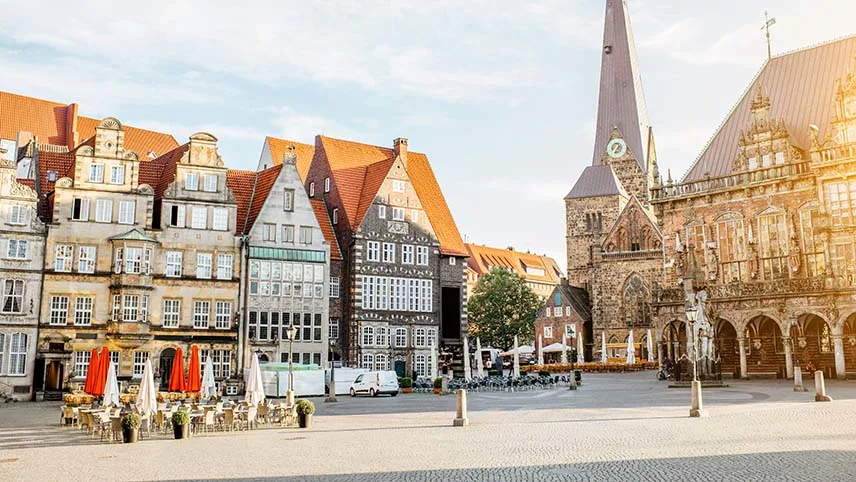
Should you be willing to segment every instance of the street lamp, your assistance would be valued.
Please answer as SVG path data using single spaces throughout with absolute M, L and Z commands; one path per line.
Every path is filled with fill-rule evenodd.
M 697 373 L 698 351 L 696 342 L 697 338 L 694 328 L 698 315 L 698 308 L 692 305 L 687 307 L 686 312 L 686 316 L 691 330 L 693 351 L 693 380 L 691 383 L 691 402 L 690 417 L 702 417 L 706 415 L 703 405 L 701 383 L 698 379 Z
M 296 336 L 297 329 L 291 322 L 286 331 L 287 338 L 289 342 L 289 373 L 288 388 L 286 396 L 286 406 L 294 406 L 293 377 L 293 342 Z
M 331 355 L 331 373 L 329 387 L 329 393 L 327 398 L 324 402 L 337 402 L 336 396 L 335 379 L 335 361 L 334 359 L 336 340 L 335 338 L 330 338 L 329 343 Z

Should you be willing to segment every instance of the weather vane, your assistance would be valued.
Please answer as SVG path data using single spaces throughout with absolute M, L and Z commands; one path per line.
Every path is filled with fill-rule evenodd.
M 766 38 L 768 54 L 768 61 L 771 60 L 771 45 L 769 27 L 776 23 L 775 17 L 769 18 L 768 13 L 765 9 L 764 15 L 765 13 L 765 25 L 760 29 L 766 31 Z

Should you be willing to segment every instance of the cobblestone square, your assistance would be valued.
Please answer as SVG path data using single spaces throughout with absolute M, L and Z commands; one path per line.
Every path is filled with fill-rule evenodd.
M 453 428 L 455 397 L 417 394 L 372 398 L 341 397 L 336 405 L 315 400 L 318 409 L 313 430 L 265 428 L 249 431 L 205 434 L 181 442 L 160 434 L 133 445 L 103 442 L 58 424 L 59 410 L 56 404 L 7 403 L 0 408 L 0 480 L 276 480 L 299 481 L 502 481 L 631 480 L 747 480 L 840 481 L 856 479 L 856 383 L 831 381 L 827 390 L 836 399 L 830 403 L 813 403 L 811 393 L 794 393 L 787 381 L 730 382 L 729 388 L 705 390 L 705 402 L 711 416 L 704 419 L 688 419 L 689 391 L 684 389 L 670 389 L 647 373 L 585 376 L 585 385 L 576 392 L 562 389 L 470 394 L 470 427 Z

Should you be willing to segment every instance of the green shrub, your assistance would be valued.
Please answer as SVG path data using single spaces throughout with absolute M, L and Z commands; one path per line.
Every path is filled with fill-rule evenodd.
M 400 380 L 400 384 L 401 388 L 412 388 L 412 379 L 408 377 L 405 377 Z
M 296 402 L 295 408 L 298 414 L 307 415 L 313 415 L 315 412 L 315 407 L 312 401 L 301 399 Z
M 488 370 L 488 376 L 499 376 L 499 371 L 497 370 Z
M 172 415 L 171 420 L 173 425 L 185 425 L 190 422 L 190 418 L 188 412 L 182 410 L 178 410 Z
M 438 389 L 442 388 L 442 378 L 440 377 L 438 377 L 434 379 L 433 384 L 433 388 Z
M 139 429 L 141 426 L 141 419 L 139 414 L 132 412 L 122 417 L 121 421 L 121 425 L 123 429 Z

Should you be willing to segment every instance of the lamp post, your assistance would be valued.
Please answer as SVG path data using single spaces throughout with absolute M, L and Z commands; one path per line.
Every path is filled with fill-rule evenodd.
M 570 366 L 569 387 L 570 390 L 576 390 L 577 388 L 575 376 L 574 364 L 576 357 L 577 359 L 577 354 L 576 349 L 572 349 L 571 352 Z M 574 342 L 576 343 L 576 339 Z
M 703 408 L 703 404 L 701 387 L 701 383 L 698 379 L 697 367 L 698 359 L 697 337 L 694 326 L 698 316 L 698 307 L 691 305 L 686 308 L 686 315 L 690 328 L 692 336 L 693 358 L 692 356 L 693 366 L 693 380 L 691 383 L 691 402 L 690 417 L 701 417 L 706 416 L 706 412 Z
M 293 377 L 293 342 L 296 336 L 297 329 L 291 322 L 287 329 L 286 333 L 289 343 L 289 373 L 288 388 L 286 396 L 286 406 L 294 406 Z
M 335 379 L 335 361 L 334 359 L 336 340 L 335 338 L 330 338 L 329 343 L 331 350 L 331 361 L 330 359 L 331 366 L 331 370 L 329 388 L 329 393 L 327 398 L 324 402 L 337 402 L 336 396 Z

